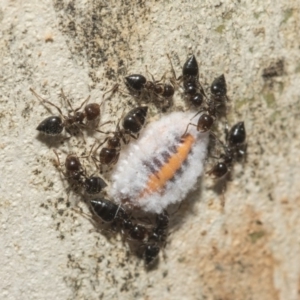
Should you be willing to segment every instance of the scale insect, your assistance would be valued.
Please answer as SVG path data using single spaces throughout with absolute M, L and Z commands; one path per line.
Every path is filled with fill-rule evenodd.
M 194 127 L 190 127 L 186 131 L 187 124 L 194 115 L 194 113 L 188 112 L 175 112 L 164 116 L 160 120 L 150 123 L 145 129 L 142 136 L 136 141 L 132 141 L 120 154 L 119 160 L 114 169 L 111 178 L 112 182 L 112 186 L 109 193 L 111 198 L 118 204 L 132 208 L 139 209 L 146 212 L 157 213 L 162 213 L 169 205 L 182 201 L 190 190 L 195 189 L 199 176 L 203 174 L 204 161 L 206 157 L 209 134 L 200 132 Z M 186 130 L 185 135 L 181 134 Z

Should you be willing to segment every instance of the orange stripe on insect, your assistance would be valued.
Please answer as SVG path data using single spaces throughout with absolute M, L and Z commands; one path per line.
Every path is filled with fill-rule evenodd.
M 186 159 L 195 141 L 195 139 L 192 135 L 188 134 L 182 138 L 181 143 L 177 148 L 177 150 L 168 160 L 161 168 L 158 172 L 155 173 L 150 176 L 146 187 L 140 195 L 140 198 L 144 197 L 147 194 L 153 193 L 158 191 L 164 187 L 169 180 L 173 178 L 175 174 L 181 167 L 183 163 Z

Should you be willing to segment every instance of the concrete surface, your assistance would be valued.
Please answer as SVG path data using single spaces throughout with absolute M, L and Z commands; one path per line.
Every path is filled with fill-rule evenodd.
M 300 149 L 298 120 L 300 115 L 300 76 L 299 1 L 218 1 L 143 1 L 51 0 L 14 1 L 2 0 L 0 4 L 0 101 L 1 105 L 0 118 L 1 137 L 0 144 L 1 177 L 0 186 L 1 257 L 0 276 L 0 299 L 223 299 L 300 299 Z M 131 254 L 127 244 L 120 241 L 120 236 L 108 238 L 95 230 L 91 222 L 71 209 L 79 205 L 85 209 L 74 192 L 67 196 L 67 182 L 63 180 L 53 165 L 53 148 L 57 149 L 63 158 L 67 152 L 84 153 L 94 141 L 91 136 L 86 137 L 87 145 L 79 136 L 61 145 L 59 140 L 38 137 L 35 127 L 50 113 L 29 92 L 30 87 L 65 109 L 58 96 L 62 87 L 75 106 L 90 94 L 93 100 L 101 103 L 102 95 L 116 82 L 122 83 L 123 75 L 135 72 L 144 73 L 146 64 L 154 77 L 159 78 L 170 69 L 167 52 L 172 58 L 177 75 L 189 54 L 194 53 L 200 63 L 202 83 L 208 84 L 221 73 L 225 72 L 231 101 L 230 124 L 244 119 L 248 135 L 248 159 L 245 165 L 236 165 L 232 180 L 227 185 L 225 209 L 220 206 L 221 195 L 214 192 L 212 179 L 205 177 L 202 183 L 203 187 L 192 194 L 172 218 L 174 224 L 165 250 L 155 270 L 146 271 L 141 260 Z M 124 107 L 136 103 L 133 99 L 119 93 L 106 102 L 101 121 L 119 118 Z M 178 93 L 175 100 L 182 101 Z

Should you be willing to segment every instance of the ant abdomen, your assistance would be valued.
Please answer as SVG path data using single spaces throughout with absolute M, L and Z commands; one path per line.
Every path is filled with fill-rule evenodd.
M 212 83 L 210 88 L 212 95 L 214 95 L 216 100 L 220 100 L 224 97 L 226 96 L 227 92 L 227 87 L 225 77 L 223 73 L 222 75 L 214 79 Z
M 92 176 L 85 179 L 84 187 L 87 194 L 97 194 L 101 192 L 107 185 L 103 179 L 97 176 Z
M 183 77 L 197 77 L 199 73 L 199 70 L 197 61 L 195 56 L 193 55 L 184 63 L 182 71 L 183 75 Z
M 138 107 L 132 110 L 124 117 L 123 122 L 123 127 L 125 130 L 135 134 L 139 132 L 143 126 L 145 122 L 147 114 L 148 108 L 147 106 L 140 106 L 142 107 Z
M 158 256 L 160 249 L 160 248 L 155 242 L 154 244 L 150 243 L 152 244 L 147 244 L 145 247 L 143 255 L 144 257 L 145 265 L 147 266 L 151 265 Z
M 147 81 L 147 80 L 143 75 L 137 74 L 133 74 L 126 77 L 125 78 L 125 83 L 129 88 L 130 89 L 136 91 L 140 91 L 144 88 Z
M 239 122 L 233 126 L 232 127 L 229 132 L 228 135 L 228 141 L 230 145 L 236 145 L 244 143 L 246 138 L 246 133 L 244 125 L 244 122 Z
M 119 210 L 119 206 L 115 204 L 111 201 L 103 198 L 95 198 L 97 199 L 92 199 L 90 202 L 92 209 L 96 216 L 100 218 L 105 222 L 109 223 L 115 220 L 116 217 Z
M 45 134 L 54 136 L 58 135 L 63 131 L 64 125 L 62 120 L 61 117 L 57 116 L 50 116 L 44 120 L 37 126 L 36 130 L 37 130 Z

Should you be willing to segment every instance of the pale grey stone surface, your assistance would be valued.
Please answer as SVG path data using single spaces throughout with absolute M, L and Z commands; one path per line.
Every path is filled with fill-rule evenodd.
M 2 0 L 0 4 L 0 101 L 1 105 L 0 118 L 1 137 L 0 146 L 1 175 L 0 188 L 0 238 L 2 247 L 0 274 L 0 299 L 237 299 L 299 299 L 300 247 L 300 161 L 298 117 L 300 113 L 299 94 L 300 76 L 299 1 L 144 1 L 116 1 L 76 0 L 14 1 Z M 55 157 L 51 148 L 57 148 L 62 157 L 71 150 L 80 156 L 94 141 L 87 136 L 87 146 L 79 136 L 62 145 L 37 138 L 36 125 L 50 113 L 28 92 L 31 87 L 58 105 L 60 88 L 77 104 L 91 94 L 93 101 L 101 102 L 103 93 L 116 82 L 122 83 L 123 75 L 135 72 L 145 73 L 145 64 L 155 77 L 160 78 L 170 67 L 166 53 L 171 55 L 178 76 L 182 65 L 190 53 L 196 54 L 200 64 L 202 82 L 208 84 L 221 73 L 225 73 L 232 107 L 229 118 L 230 124 L 244 119 L 248 135 L 248 159 L 245 165 L 237 165 L 225 195 L 226 204 L 223 211 L 220 204 L 221 197 L 210 189 L 213 183 L 208 177 L 203 180 L 203 189 L 192 195 L 175 216 L 166 248 L 156 269 L 146 273 L 141 260 L 131 254 L 126 243 L 122 244 L 119 237 L 108 240 L 104 235 L 93 231 L 92 223 L 68 207 L 67 186 L 50 161 Z M 105 106 L 102 121 L 118 118 L 131 98 L 117 93 Z M 284 67 L 276 76 L 266 80 L 262 76 L 263 70 L 282 60 Z M 69 199 L 72 207 L 78 205 L 79 197 L 71 193 Z M 177 93 L 175 105 L 180 106 L 182 98 Z

